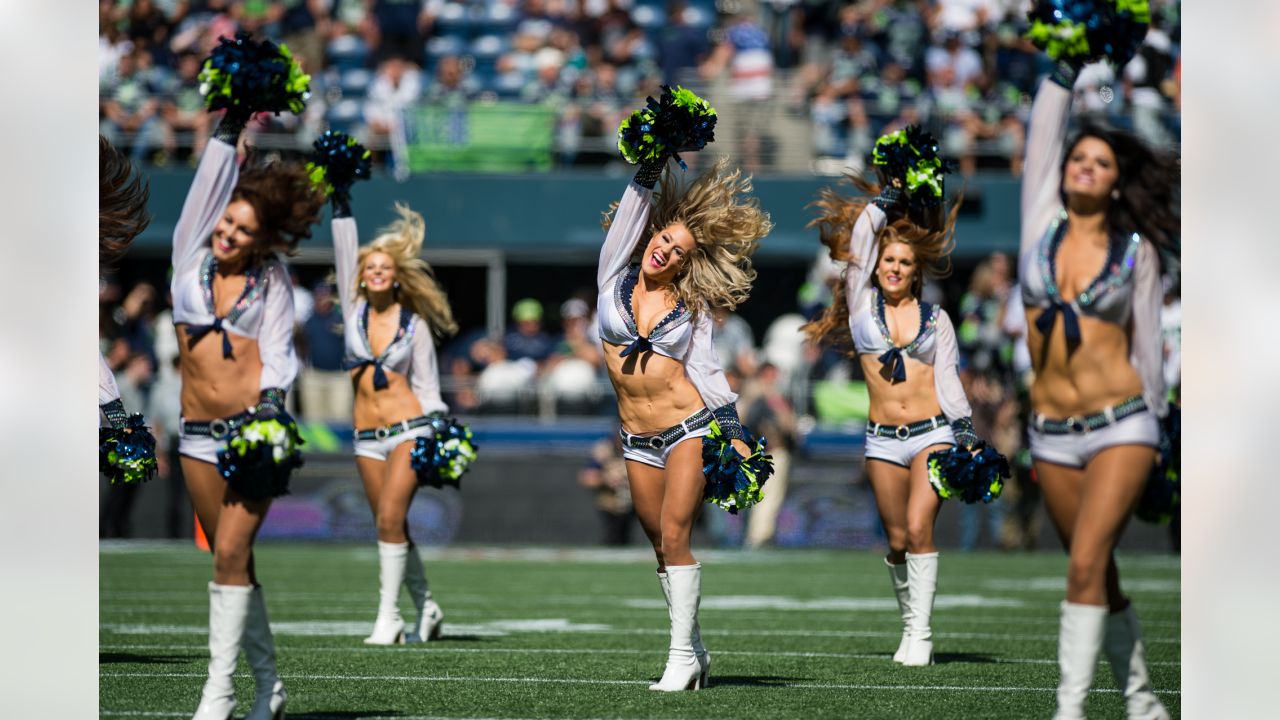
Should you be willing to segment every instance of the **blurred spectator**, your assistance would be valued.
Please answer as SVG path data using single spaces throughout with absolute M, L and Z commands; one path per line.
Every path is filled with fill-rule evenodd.
M 422 91 L 421 71 L 416 64 L 399 56 L 392 56 L 380 62 L 374 81 L 370 84 L 364 107 L 364 118 L 367 124 L 370 145 L 375 148 L 384 148 L 391 144 L 393 137 L 404 137 L 403 112 L 418 102 Z
M 424 33 L 434 24 L 433 4 L 415 0 L 366 0 L 367 14 L 365 18 L 364 30 L 367 43 L 375 52 L 374 58 L 384 63 L 393 58 L 404 58 L 416 64 L 421 64 L 425 37 Z
M 929 76 L 930 87 L 955 91 L 964 91 L 983 71 L 982 58 L 974 48 L 962 44 L 959 33 L 949 32 L 941 36 L 941 44 L 930 47 L 926 55 L 926 65 Z
M 548 364 L 544 383 L 556 401 L 559 411 L 586 414 L 599 395 L 600 372 L 603 368 L 603 357 L 600 343 L 589 307 L 584 300 L 576 297 L 563 302 L 560 309 L 563 333 L 555 346 Z
M 330 9 L 333 4 L 332 0 L 282 0 L 270 4 L 267 17 L 277 25 L 283 41 L 289 48 L 293 57 L 298 58 L 304 71 L 310 73 L 318 73 L 324 68 L 325 48 L 325 39 L 330 33 Z
M 594 492 L 596 506 L 602 521 L 603 536 L 602 541 L 605 546 L 628 546 L 634 521 L 634 512 L 620 439 L 617 433 L 611 433 L 609 438 L 602 439 L 592 447 L 590 458 L 578 475 L 579 484 Z
M 783 391 L 782 376 L 778 368 L 768 363 L 761 366 L 756 377 L 746 382 L 738 401 L 738 407 L 743 409 L 743 421 L 756 435 L 766 438 L 768 451 L 773 456 L 774 472 L 765 485 L 763 500 L 749 511 L 747 520 L 746 543 L 750 548 L 760 548 L 772 541 L 775 534 L 778 514 L 785 500 L 789 476 L 791 454 L 799 440 L 796 416 Z
M 688 23 L 688 7 L 685 0 L 668 0 L 666 7 L 666 22 L 658 29 L 655 46 L 663 83 L 673 85 L 683 83 L 685 73 L 697 67 L 707 53 L 709 46 L 705 30 Z
M 1142 45 L 1135 56 L 1124 68 L 1126 94 L 1132 107 L 1134 130 L 1148 142 L 1157 146 L 1168 146 L 1172 140 L 1162 118 L 1168 104 L 1166 97 L 1166 84 L 1171 75 L 1173 67 L 1172 41 L 1162 28 L 1160 16 L 1153 13 L 1152 22 Z
M 738 141 L 743 167 L 750 172 L 758 171 L 761 161 L 762 137 L 767 127 L 768 114 L 758 105 L 771 99 L 773 92 L 774 63 L 768 36 L 757 21 L 753 0 L 744 0 L 723 31 L 723 38 L 715 47 L 701 69 L 703 78 L 715 78 L 728 66 L 730 78 L 730 98 L 737 108 L 732 113 L 739 137 Z
M 749 324 L 740 316 L 716 306 L 712 311 L 714 323 L 712 332 L 714 348 L 725 370 L 735 370 L 741 372 L 755 369 L 754 336 Z
M 335 289 L 327 283 L 320 283 L 314 289 L 314 310 L 303 325 L 302 333 L 307 363 L 300 373 L 299 381 L 302 411 L 306 420 L 333 423 L 350 422 L 353 404 L 353 388 L 350 374 L 343 370 L 344 342 L 343 318 L 336 302 Z
M 152 0 L 133 0 L 127 11 L 128 36 L 134 47 L 147 52 L 155 64 L 166 64 L 169 56 L 168 42 L 170 30 L 170 23 L 168 18 L 156 5 Z
M 151 63 L 150 56 L 143 50 L 135 48 L 119 58 L 115 77 L 101 89 L 100 112 L 100 131 L 117 147 L 123 150 L 129 147 L 132 162 L 139 164 L 148 159 L 150 150 L 163 142 L 164 131 L 159 118 L 160 103 L 159 92 L 146 72 Z
M 180 134 L 190 134 L 192 142 L 182 142 L 181 146 L 192 148 L 190 157 L 193 164 L 198 161 L 210 135 L 212 115 L 206 110 L 204 96 L 200 93 L 198 76 L 201 66 L 199 57 L 190 52 L 184 52 L 178 58 L 177 73 L 168 95 L 162 102 L 161 112 L 165 125 L 164 145 L 167 156 L 174 157 L 178 152 Z
M 296 328 L 300 329 L 313 314 L 315 306 L 314 296 L 301 282 L 296 268 L 291 265 L 289 271 L 291 279 L 294 313 L 294 320 Z
M 443 104 L 452 107 L 462 106 L 477 96 L 479 88 L 473 78 L 465 75 L 460 58 L 454 55 L 445 55 L 437 61 L 436 74 L 423 96 L 423 101 L 432 104 Z
M 1019 429 L 1019 445 L 1016 451 L 1009 455 L 1012 476 L 1006 484 L 1000 502 L 1007 504 L 1009 514 L 1005 529 L 1008 547 L 1018 547 L 1024 550 L 1034 550 L 1037 544 L 1040 528 L 1040 488 L 1035 479 L 1027 432 L 1030 422 L 1029 389 L 1033 378 L 1030 352 L 1024 337 L 1027 330 L 1026 317 L 1019 286 L 1015 284 L 1010 289 L 1001 324 L 1003 330 L 1016 347 L 1011 363 L 1015 378 L 1016 425 Z
M 532 298 L 524 298 L 513 305 L 511 317 L 516 326 L 505 335 L 503 343 L 507 359 L 513 360 L 529 359 L 541 364 L 551 355 L 554 345 L 552 339 L 543 329 L 543 309 L 541 303 Z

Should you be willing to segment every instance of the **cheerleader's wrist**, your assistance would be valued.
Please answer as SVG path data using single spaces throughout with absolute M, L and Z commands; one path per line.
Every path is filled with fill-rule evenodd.
M 967 450 L 973 450 L 981 443 L 980 439 L 976 433 L 970 418 L 965 417 L 952 421 L 950 424 L 957 443 Z
M 1059 60 L 1055 65 L 1054 69 L 1051 73 L 1049 79 L 1053 82 L 1069 90 L 1073 89 L 1079 70 L 1079 66 L 1066 60 Z
M 350 205 L 350 197 L 349 193 L 335 191 L 331 197 L 331 201 L 334 219 L 352 217 L 352 213 Z
M 732 402 L 711 411 L 724 437 L 730 440 L 741 440 L 746 441 L 746 434 L 743 428 L 737 412 L 736 407 Z
M 664 156 L 662 160 L 648 161 L 641 164 L 634 178 L 634 182 L 642 187 L 652 190 L 655 186 L 662 173 L 666 163 L 666 159 Z
M 239 109 L 229 108 L 223 116 L 213 134 L 214 138 L 234 147 L 237 143 L 240 135 L 247 125 L 252 113 Z
M 260 391 L 259 404 L 255 407 L 255 414 L 261 414 L 271 416 L 279 415 L 284 413 L 287 395 L 285 390 L 280 388 L 267 388 Z
M 117 398 L 105 404 L 99 406 L 108 423 L 112 428 L 117 429 L 123 428 L 127 425 L 128 415 L 125 410 L 121 399 Z

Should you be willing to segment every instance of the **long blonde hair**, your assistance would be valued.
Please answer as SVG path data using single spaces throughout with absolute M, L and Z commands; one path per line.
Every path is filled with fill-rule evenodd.
M 945 213 L 941 208 L 927 216 L 918 215 L 914 218 L 904 215 L 891 219 L 879 233 L 876 244 L 876 258 L 860 258 L 861 263 L 877 263 L 885 247 L 894 243 L 904 243 L 912 248 L 919 269 L 912 289 L 914 296 L 919 297 L 925 277 L 943 278 L 950 273 L 950 253 L 954 246 L 954 227 L 961 201 L 958 197 L 950 211 Z M 854 225 L 872 197 L 878 195 L 881 189 L 879 185 L 849 174 L 842 182 L 852 184 L 862 192 L 862 196 L 846 196 L 829 187 L 824 187 L 810 207 L 816 207 L 820 213 L 806 227 L 818 227 L 821 242 L 828 248 L 832 261 L 847 263 L 852 259 L 849 239 Z M 832 282 L 832 304 L 802 328 L 812 342 L 848 351 L 853 349 L 846 295 L 847 264 L 839 278 Z M 872 282 L 878 285 L 873 273 Z
M 752 266 L 751 255 L 773 226 L 768 214 L 760 209 L 758 200 L 750 196 L 752 185 L 750 177 L 743 177 L 739 169 L 729 170 L 728 158 L 721 158 L 714 166 L 684 188 L 669 164 L 665 170 L 650 213 L 645 235 L 633 250 L 633 255 L 640 254 L 651 237 L 662 229 L 676 223 L 685 224 L 695 241 L 695 249 L 686 256 L 686 264 L 672 283 L 672 293 L 693 315 L 699 313 L 704 306 L 732 310 L 748 298 L 756 273 Z M 602 224 L 607 231 L 617 207 L 616 202 L 605 215 Z
M 377 237 L 369 244 L 359 249 L 356 277 L 349 280 L 354 282 L 357 295 L 367 298 L 367 292 L 361 285 L 361 278 L 367 258 L 374 253 L 383 253 L 392 258 L 396 269 L 396 280 L 400 286 L 396 293 L 397 300 L 427 322 L 436 338 L 443 339 L 457 333 L 458 329 L 446 294 L 437 281 L 428 263 L 420 257 L 425 235 L 425 222 L 423 216 L 398 201 L 395 206 L 399 219 L 381 229 Z

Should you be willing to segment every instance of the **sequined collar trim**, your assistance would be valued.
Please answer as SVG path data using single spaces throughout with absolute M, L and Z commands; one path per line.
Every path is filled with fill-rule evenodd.
M 614 293 L 615 304 L 627 327 L 629 337 L 640 337 L 633 310 L 633 294 L 640 272 L 640 264 L 632 263 L 618 279 Z M 691 315 L 682 301 L 678 301 L 676 306 L 654 326 L 647 338 L 650 342 L 657 342 L 677 327 L 690 319 Z
M 259 297 L 265 284 L 264 264 L 257 264 L 247 269 L 245 275 L 245 286 L 240 296 L 224 318 L 225 322 L 234 326 L 237 321 Z M 217 318 L 216 305 L 213 295 L 213 276 L 216 271 L 217 260 L 210 252 L 205 257 L 202 263 L 199 278 L 206 307 L 210 314 Z
M 1134 232 L 1127 241 L 1118 236 L 1112 238 L 1109 244 L 1107 259 L 1099 273 L 1084 291 L 1080 292 L 1070 303 L 1080 309 L 1086 309 L 1098 303 L 1100 299 L 1129 281 L 1136 263 L 1137 252 L 1141 243 L 1141 237 Z M 1062 212 L 1050 225 L 1041 241 L 1038 256 L 1038 264 L 1048 297 L 1055 302 L 1064 302 L 1056 282 L 1056 256 L 1066 232 L 1068 223 L 1066 213 Z
M 919 301 L 920 323 L 916 337 L 907 345 L 903 347 L 898 347 L 893 340 L 891 333 L 887 325 L 885 311 L 885 300 L 879 289 L 873 287 L 874 307 L 873 317 L 885 341 L 890 348 L 896 348 L 909 355 L 914 354 L 933 332 L 936 326 L 939 309 L 937 305 Z
M 357 313 L 358 333 L 363 342 L 364 346 L 370 357 L 375 357 L 380 361 L 385 360 L 393 351 L 398 343 L 404 340 L 413 338 L 413 326 L 412 321 L 413 313 L 402 305 L 400 309 L 399 325 L 396 335 L 380 355 L 374 356 L 367 331 L 370 312 L 370 306 L 367 300 L 361 299 L 357 307 Z

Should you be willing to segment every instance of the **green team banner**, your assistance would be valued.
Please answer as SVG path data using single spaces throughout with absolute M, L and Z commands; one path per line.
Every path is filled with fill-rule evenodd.
M 407 113 L 406 131 L 409 165 L 411 172 L 453 171 L 502 173 L 507 172 L 548 171 L 552 166 L 552 150 L 556 113 L 552 106 L 497 102 L 453 106 L 439 105 L 420 106 Z

